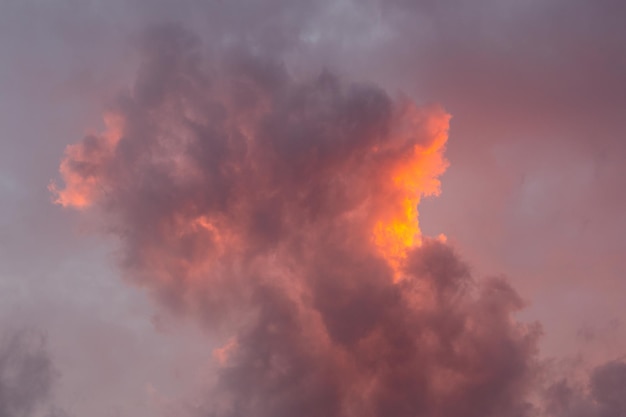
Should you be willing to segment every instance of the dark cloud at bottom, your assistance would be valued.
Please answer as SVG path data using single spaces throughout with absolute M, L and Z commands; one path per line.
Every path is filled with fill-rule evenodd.
M 0 417 L 25 417 L 40 416 L 43 411 L 47 417 L 62 417 L 67 415 L 62 410 L 55 407 L 52 402 L 54 386 L 58 376 L 46 347 L 45 338 L 40 334 L 31 330 L 5 330 L 0 336 Z
M 593 369 L 591 373 L 587 386 L 581 386 L 564 379 L 557 382 L 548 387 L 545 392 L 546 402 L 546 408 L 549 414 L 558 417 L 564 416 L 573 417 L 616 417 L 623 416 L 626 412 L 626 364 L 622 361 L 611 361 Z
M 529 401 L 540 371 L 537 349 L 540 326 L 516 321 L 513 316 L 524 304 L 504 278 L 474 279 L 452 248 L 439 240 L 424 238 L 399 254 L 394 237 L 385 234 L 405 207 L 407 194 L 436 194 L 439 176 L 445 168 L 441 139 L 447 130 L 447 116 L 440 108 L 419 108 L 406 99 L 393 99 L 376 86 L 346 83 L 328 71 L 310 79 L 298 79 L 281 64 L 253 52 L 237 50 L 214 51 L 208 59 L 200 41 L 179 27 L 159 26 L 146 34 L 141 67 L 133 90 L 122 94 L 108 116 L 108 129 L 68 148 L 61 170 L 67 187 L 55 190 L 60 204 L 99 211 L 107 230 L 121 238 L 121 269 L 132 283 L 143 286 L 173 312 L 195 317 L 227 342 L 219 352 L 219 377 L 193 415 L 217 417 L 410 416 L 518 417 L 538 415 L 543 407 Z M 613 363 L 597 369 L 591 377 L 591 395 L 579 415 L 615 417 L 625 413 L 619 390 L 624 380 L 623 364 Z M 572 389 L 566 382 L 548 389 L 548 411 L 555 416 L 580 408 L 567 399 Z

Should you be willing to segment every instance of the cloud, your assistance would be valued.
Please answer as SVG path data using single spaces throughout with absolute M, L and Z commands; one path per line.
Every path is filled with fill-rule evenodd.
M 52 391 L 57 375 L 51 360 L 46 350 L 45 341 L 40 335 L 27 331 L 19 331 L 17 332 L 5 332 L 0 340 L 0 415 L 4 417 L 26 417 L 35 416 L 37 412 L 44 408 L 49 407 Z M 60 415 L 60 410 L 53 411 L 54 415 Z
M 526 416 L 534 409 L 526 398 L 534 372 L 539 326 L 519 323 L 511 315 L 524 304 L 504 278 L 473 280 L 467 267 L 444 241 L 421 236 L 417 208 L 422 196 L 439 193 L 439 177 L 448 165 L 443 155 L 450 116 L 437 106 L 419 107 L 406 97 L 392 97 L 375 85 L 347 82 L 326 69 L 313 77 L 292 73 L 282 62 L 239 46 L 204 52 L 201 41 L 177 25 L 156 26 L 145 35 L 142 62 L 135 85 L 111 107 L 107 130 L 68 147 L 61 169 L 65 187 L 53 186 L 58 204 L 101 213 L 108 231 L 120 237 L 122 270 L 131 282 L 145 287 L 171 311 L 194 317 L 223 339 L 217 380 L 194 414 L 212 416 L 414 416 Z
M 622 170 L 623 104 L 623 5 L 615 1 L 479 2 L 377 1 L 263 1 L 94 1 L 84 4 L 8 0 L 0 5 L 1 49 L 12 58 L 1 70 L 2 90 L 8 94 L 2 123 L 9 139 L 2 153 L 3 176 L 13 185 L 3 207 L 3 271 L 20 286 L 29 300 L 49 299 L 67 307 L 66 296 L 88 307 L 76 319 L 100 314 L 88 299 L 109 303 L 98 286 L 83 294 L 70 279 L 41 287 L 43 274 L 61 265 L 61 256 L 98 266 L 76 246 L 65 248 L 69 222 L 48 206 L 44 187 L 66 142 L 94 122 L 93 110 L 122 86 L 137 61 L 144 60 L 136 87 L 107 113 L 105 134 L 96 133 L 67 151 L 63 175 L 67 187 L 58 186 L 60 203 L 104 212 L 104 227 L 121 237 L 120 255 L 127 278 L 151 291 L 172 310 L 193 314 L 209 327 L 220 326 L 225 346 L 256 313 L 254 277 L 285 281 L 326 317 L 322 329 L 341 345 L 355 344 L 378 321 L 378 312 L 365 311 L 359 305 L 382 301 L 376 291 L 386 291 L 376 278 L 364 281 L 375 290 L 364 289 L 350 273 L 332 274 L 333 266 L 349 258 L 339 249 L 308 259 L 309 241 L 292 234 L 296 229 L 305 234 L 320 227 L 315 248 L 339 238 L 364 252 L 345 271 L 358 269 L 360 277 L 390 269 L 395 280 L 407 258 L 406 246 L 419 245 L 421 228 L 449 234 L 477 270 L 507 271 L 523 295 L 533 294 L 534 313 L 548 329 L 553 354 L 581 348 L 569 338 L 581 323 L 595 328 L 621 315 L 623 226 Z M 322 182 L 299 203 L 308 213 L 293 216 L 300 190 L 310 185 L 298 175 L 312 171 L 307 155 L 268 140 L 276 161 L 294 159 L 293 165 L 282 163 L 278 194 L 270 194 L 261 180 L 236 179 L 236 166 L 219 161 L 245 161 L 242 141 L 202 140 L 178 117 L 188 109 L 220 119 L 220 105 L 234 126 L 245 105 L 255 133 L 283 138 L 301 130 L 297 121 L 283 127 L 280 115 L 290 111 L 297 99 L 282 99 L 275 86 L 295 97 L 297 85 L 314 91 L 323 65 L 334 69 L 326 74 L 343 90 L 354 79 L 374 80 L 388 91 L 399 89 L 421 100 L 436 99 L 453 113 L 453 140 L 446 155 L 454 162 L 446 177 L 444 198 L 419 208 L 427 223 L 406 222 L 418 201 L 398 205 L 407 182 L 365 184 L 381 173 L 368 172 L 369 161 L 346 164 L 345 155 L 356 155 L 351 146 L 323 172 L 347 186 L 333 188 Z M 456 254 L 424 257 L 417 276 L 440 270 L 450 278 L 424 286 L 444 300 L 460 286 L 472 287 L 471 281 L 456 273 Z M 172 28 L 147 35 L 144 54 L 130 54 L 134 37 L 147 23 L 165 18 L 184 22 L 199 31 L 204 43 Z M 336 230 L 313 217 L 332 218 L 361 197 L 380 194 L 366 210 L 372 217 Z M 314 261 L 320 274 L 342 275 L 341 282 L 317 279 L 313 286 L 286 277 L 294 268 Z M 150 131 L 163 136 L 189 135 L 190 149 L 160 147 Z M 84 375 L 101 387 L 101 370 L 68 364 L 85 393 Z M 203 195 L 198 217 L 173 201 L 180 196 L 191 202 Z M 207 89 L 210 97 L 223 90 L 223 97 L 213 99 L 215 113 L 206 111 L 201 99 Z M 214 127 L 215 135 L 237 130 L 189 117 L 198 125 Z M 619 352 L 623 332 L 615 331 L 606 345 Z M 132 358 L 133 372 L 125 381 L 129 386 L 144 377 Z M 403 100 L 382 92 L 396 116 Z M 597 340 L 586 344 L 592 354 L 608 358 Z M 61 319 L 57 338 L 66 338 L 71 323 Z M 111 401 L 101 395 L 86 406 L 94 409 Z M 254 120 L 266 99 L 273 107 Z M 189 173 L 200 177 L 196 186 L 183 180 Z M 209 182 L 206 167 L 195 172 L 194 165 L 215 167 Z M 318 136 L 318 123 L 311 120 L 310 136 Z M 148 330 L 133 331 L 146 344 Z M 181 96 L 180 108 L 164 109 Z M 351 171 L 364 182 L 338 174 Z M 428 121 L 433 109 L 419 109 Z M 185 103 L 186 97 L 200 97 L 199 102 Z M 85 274 L 61 270 L 59 276 Z M 218 222 L 206 214 L 223 213 Z M 355 295 L 335 300 L 335 293 Z M 241 268 L 240 259 L 255 260 Z M 432 119 L 444 126 L 445 116 Z M 236 359 L 234 348 L 225 356 Z M 331 120 L 314 110 L 320 120 Z M 116 372 L 107 364 L 106 375 Z
M 439 242 L 429 240 L 408 256 L 420 258 L 404 271 L 408 276 L 399 284 L 393 284 L 385 274 L 372 268 L 354 266 L 367 260 L 351 253 L 342 253 L 343 264 L 332 263 L 310 278 L 312 303 L 294 299 L 280 287 L 261 288 L 255 295 L 256 314 L 238 335 L 238 347 L 222 370 L 208 406 L 197 415 L 235 416 L 242 415 L 269 416 L 320 415 L 343 416 L 412 416 L 418 414 L 433 416 L 528 416 L 534 409 L 526 398 L 534 372 L 535 344 L 540 329 L 513 322 L 510 314 L 520 307 L 518 296 L 502 279 L 473 283 L 465 268 L 444 267 L 428 273 L 425 263 L 440 262 L 443 256 L 454 263 L 458 261 L 450 248 Z M 341 275 L 347 268 L 353 277 Z
M 555 416 L 592 417 L 619 417 L 626 413 L 626 363 L 619 360 L 604 363 L 591 371 L 587 385 L 582 385 L 566 379 L 561 380 L 551 385 L 546 391 L 547 414 Z

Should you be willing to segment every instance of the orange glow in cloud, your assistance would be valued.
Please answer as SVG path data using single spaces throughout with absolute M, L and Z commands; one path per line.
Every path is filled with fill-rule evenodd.
M 422 237 L 418 216 L 418 206 L 423 196 L 437 195 L 440 191 L 439 176 L 446 170 L 448 163 L 443 154 L 447 140 L 450 116 L 443 109 L 436 107 L 421 108 L 412 103 L 406 103 L 394 117 L 393 129 L 387 142 L 373 147 L 370 155 L 380 163 L 382 181 L 375 183 L 382 188 L 373 193 L 370 222 L 372 243 L 394 271 L 394 282 L 402 279 L 401 269 L 408 252 L 411 248 L 421 245 Z M 110 186 L 118 144 L 124 133 L 125 123 L 123 117 L 113 114 L 108 114 L 104 116 L 105 128 L 102 134 L 88 136 L 81 143 L 68 146 L 60 168 L 60 173 L 65 183 L 65 188 L 58 188 L 53 182 L 49 187 L 53 194 L 55 203 L 65 207 L 84 209 L 92 205 Z M 162 227 L 171 228 L 171 233 L 167 233 L 173 247 L 177 247 L 177 242 L 182 240 L 210 249 L 204 256 L 201 251 L 188 256 L 173 256 L 166 260 L 156 255 L 152 262 L 161 266 L 162 270 L 186 270 L 188 278 L 204 276 L 214 260 L 242 244 L 231 224 L 225 224 L 209 216 L 184 214 L 176 217 L 175 224 Z M 174 176 L 182 182 L 201 175 L 186 155 L 170 145 L 167 152 Z
M 411 114 L 407 117 L 408 123 L 404 123 L 398 134 L 403 135 L 415 135 L 420 130 L 428 140 L 426 144 L 420 143 L 413 145 L 412 152 L 393 166 L 389 180 L 393 198 L 388 203 L 388 208 L 374 226 L 374 242 L 382 254 L 395 271 L 395 281 L 401 279 L 399 269 L 409 249 L 421 244 L 421 233 L 418 217 L 418 205 L 422 196 L 438 195 L 440 191 L 440 182 L 438 178 L 447 168 L 448 163 L 443 155 L 447 141 L 450 115 L 442 111 L 428 115 L 425 121 L 414 106 L 408 108 Z
M 215 361 L 221 366 L 225 366 L 228 362 L 229 358 L 234 352 L 238 346 L 237 341 L 233 338 L 228 341 L 227 343 L 220 347 L 213 350 L 212 354 Z
M 69 207 L 77 209 L 84 209 L 92 204 L 98 193 L 102 191 L 103 184 L 100 183 L 101 176 L 101 170 L 113 156 L 116 146 L 123 134 L 123 118 L 114 114 L 110 113 L 104 115 L 105 128 L 103 134 L 91 136 L 89 143 L 83 142 L 68 146 L 65 151 L 65 157 L 60 166 L 60 172 L 66 186 L 60 190 L 54 182 L 48 187 L 55 197 L 54 202 L 64 207 Z

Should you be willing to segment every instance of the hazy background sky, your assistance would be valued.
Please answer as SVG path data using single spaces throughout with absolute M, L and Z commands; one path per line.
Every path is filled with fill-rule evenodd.
M 162 311 L 145 292 L 122 281 L 114 259 L 117 241 L 96 234 L 98 219 L 55 206 L 47 186 L 58 177 L 58 169 L 65 147 L 80 140 L 86 133 L 102 130 L 102 115 L 120 91 L 131 88 L 142 56 L 137 51 L 145 28 L 161 22 L 176 22 L 198 35 L 207 50 L 238 43 L 280 61 L 297 74 L 316 74 L 328 68 L 343 79 L 375 83 L 394 96 L 405 95 L 420 103 L 440 103 L 452 116 L 447 152 L 450 167 L 442 177 L 442 195 L 424 200 L 420 207 L 421 226 L 426 235 L 445 234 L 477 276 L 505 275 L 528 305 L 517 317 L 542 323 L 543 333 L 539 343 L 542 358 L 553 358 L 569 375 L 626 356 L 626 258 L 625 134 L 626 130 L 626 6 L 619 0 L 482 1 L 269 1 L 1 0 L 0 5 L 0 303 L 0 339 L 8 343 L 25 330 L 36 354 L 43 334 L 45 351 L 53 364 L 50 403 L 69 416 L 154 416 L 185 405 L 211 376 L 209 361 L 216 342 L 193 321 L 175 319 Z M 32 390 L 32 403 L 49 397 Z

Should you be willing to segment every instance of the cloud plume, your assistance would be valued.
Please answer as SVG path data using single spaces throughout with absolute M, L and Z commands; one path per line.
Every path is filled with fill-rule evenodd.
M 129 281 L 144 287 L 173 312 L 194 317 L 225 341 L 215 355 L 219 363 L 218 378 L 194 414 L 213 417 L 378 416 L 526 416 L 535 411 L 527 398 L 535 368 L 538 326 L 516 322 L 511 315 L 524 304 L 504 278 L 473 279 L 468 268 L 442 239 L 426 238 L 420 231 L 417 208 L 422 197 L 439 193 L 439 177 L 448 165 L 443 155 L 450 116 L 438 106 L 418 106 L 407 97 L 392 97 L 377 86 L 349 82 L 327 70 L 313 77 L 293 73 L 284 65 L 253 50 L 226 48 L 207 52 L 200 41 L 178 26 L 157 26 L 145 35 L 141 66 L 133 89 L 122 94 L 107 114 L 105 132 L 92 134 L 68 148 L 60 169 L 65 186 L 50 186 L 59 205 L 100 212 L 107 230 L 120 238 L 120 264 Z

